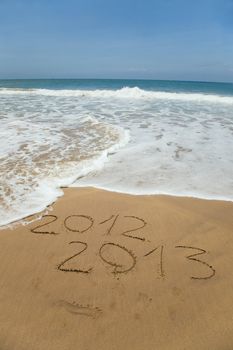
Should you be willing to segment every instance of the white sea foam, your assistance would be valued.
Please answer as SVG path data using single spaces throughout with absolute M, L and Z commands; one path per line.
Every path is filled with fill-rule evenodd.
M 8 113 L 2 117 L 0 135 L 0 207 L 0 225 L 4 225 L 36 212 L 40 211 L 62 194 L 60 187 L 69 185 L 76 179 L 94 170 L 100 170 L 106 161 L 109 153 L 115 152 L 129 141 L 129 131 L 125 130 L 120 127 L 101 122 L 89 115 L 75 117 L 72 113 L 61 120 L 51 112 L 46 115 L 44 111 L 40 111 L 34 114 Z M 20 120 L 17 116 L 22 115 Z
M 61 186 L 94 186 L 111 190 L 136 194 L 167 194 L 191 196 L 212 199 L 233 200 L 233 97 L 199 94 L 146 91 L 136 88 L 124 88 L 119 90 L 30 90 L 0 89 L 0 226 L 43 209 L 62 194 Z
M 129 88 L 131 87 L 126 87 L 116 90 L 106 90 L 102 89 L 96 90 L 60 90 L 38 89 L 29 89 L 25 90 L 21 89 L 9 89 L 4 88 L 0 89 L 0 94 L 10 94 L 8 95 L 17 94 L 40 95 L 44 96 L 65 97 L 79 97 L 102 98 L 139 99 L 154 100 L 152 99 L 165 100 L 190 101 L 195 102 L 220 103 L 229 104 L 233 104 L 233 97 L 229 96 L 223 96 L 215 94 L 191 93 L 182 93 L 158 91 L 149 91 L 141 89 L 137 87 Z
M 62 187 L 71 185 L 77 178 L 81 178 L 91 172 L 101 170 L 106 162 L 109 153 L 114 152 L 127 143 L 130 134 L 126 133 L 120 142 L 103 151 L 99 156 L 89 160 L 85 160 L 72 164 L 68 164 L 65 169 L 61 167 L 59 177 L 58 174 L 54 175 L 50 178 L 35 179 L 34 183 L 28 183 L 29 178 L 25 178 L 23 182 L 24 188 L 14 189 L 14 197 L 10 199 L 10 201 L 5 198 L 5 203 L 9 205 L 0 206 L 0 225 L 4 226 L 8 224 L 29 216 L 33 213 L 37 213 L 45 209 L 45 207 L 54 202 L 59 197 L 63 195 Z M 20 178 L 15 177 L 11 187 L 16 187 L 19 183 Z M 30 190 L 29 192 L 27 186 L 31 186 Z

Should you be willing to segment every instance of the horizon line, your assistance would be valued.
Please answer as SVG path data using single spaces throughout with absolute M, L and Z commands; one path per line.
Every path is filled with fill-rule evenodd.
M 166 79 L 158 79 L 138 78 L 76 78 L 50 78 L 46 77 L 40 78 L 1 78 L 0 76 L 0 81 L 13 81 L 18 80 L 22 81 L 35 80 L 124 80 L 135 81 L 135 80 L 142 81 L 152 81 L 171 82 L 181 82 L 200 83 L 206 83 L 233 84 L 233 80 L 232 82 L 228 81 L 216 81 L 194 80 Z

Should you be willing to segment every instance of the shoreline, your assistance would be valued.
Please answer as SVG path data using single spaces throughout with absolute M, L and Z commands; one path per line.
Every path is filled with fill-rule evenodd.
M 89 190 L 106 192 L 110 194 L 116 194 L 124 196 L 141 197 L 177 198 L 187 200 L 185 199 L 192 200 L 205 201 L 209 202 L 226 203 L 232 203 L 233 205 L 233 200 L 225 198 L 213 198 L 209 197 L 209 198 L 205 197 L 190 195 L 163 193 L 139 193 L 125 192 L 111 189 L 107 189 L 103 187 L 93 186 L 92 185 L 88 186 L 72 186 L 72 184 L 69 186 L 62 186 L 58 189 L 64 192 L 49 204 L 44 207 L 44 209 L 35 212 L 18 219 L 16 219 L 6 224 L 0 226 L 0 231 L 7 229 L 13 229 L 19 225 L 23 225 L 28 223 L 28 218 L 33 217 L 37 217 L 32 222 L 40 219 L 43 214 L 47 213 L 48 210 L 51 210 L 55 203 L 66 195 L 66 191 L 72 190 L 76 191 L 83 190 Z
M 3 349 L 26 350 L 37 348 L 41 350 L 77 350 L 77 343 L 80 350 L 113 349 L 144 349 L 179 350 L 183 348 L 204 350 L 211 349 L 215 350 L 231 348 L 233 344 L 232 325 L 233 304 L 232 299 L 233 276 L 231 271 L 233 243 L 232 237 L 233 227 L 233 202 L 209 201 L 193 198 L 176 197 L 163 195 L 137 196 L 106 191 L 94 188 L 63 188 L 64 195 L 47 208 L 47 212 L 41 219 L 26 225 L 20 225 L 0 231 L 0 264 L 1 268 L 0 291 L 0 344 Z

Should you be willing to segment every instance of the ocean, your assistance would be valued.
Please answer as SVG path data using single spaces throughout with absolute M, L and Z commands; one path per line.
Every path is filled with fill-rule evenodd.
M 0 80 L 0 225 L 5 225 L 29 215 L 42 210 L 63 193 L 61 187 L 68 186 L 92 186 L 113 191 L 135 194 L 163 194 L 233 201 L 233 84 L 225 83 L 217 83 L 139 80 L 68 80 Z

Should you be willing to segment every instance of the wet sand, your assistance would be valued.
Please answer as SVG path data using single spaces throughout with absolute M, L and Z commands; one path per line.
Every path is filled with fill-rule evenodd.
M 64 189 L 65 194 L 44 213 L 44 217 L 27 225 L 15 225 L 13 229 L 0 230 L 0 350 L 7 350 L 111 350 L 127 349 L 132 350 L 169 350 L 194 349 L 229 350 L 233 348 L 233 203 L 164 196 L 134 196 L 109 192 L 91 188 L 75 189 Z

